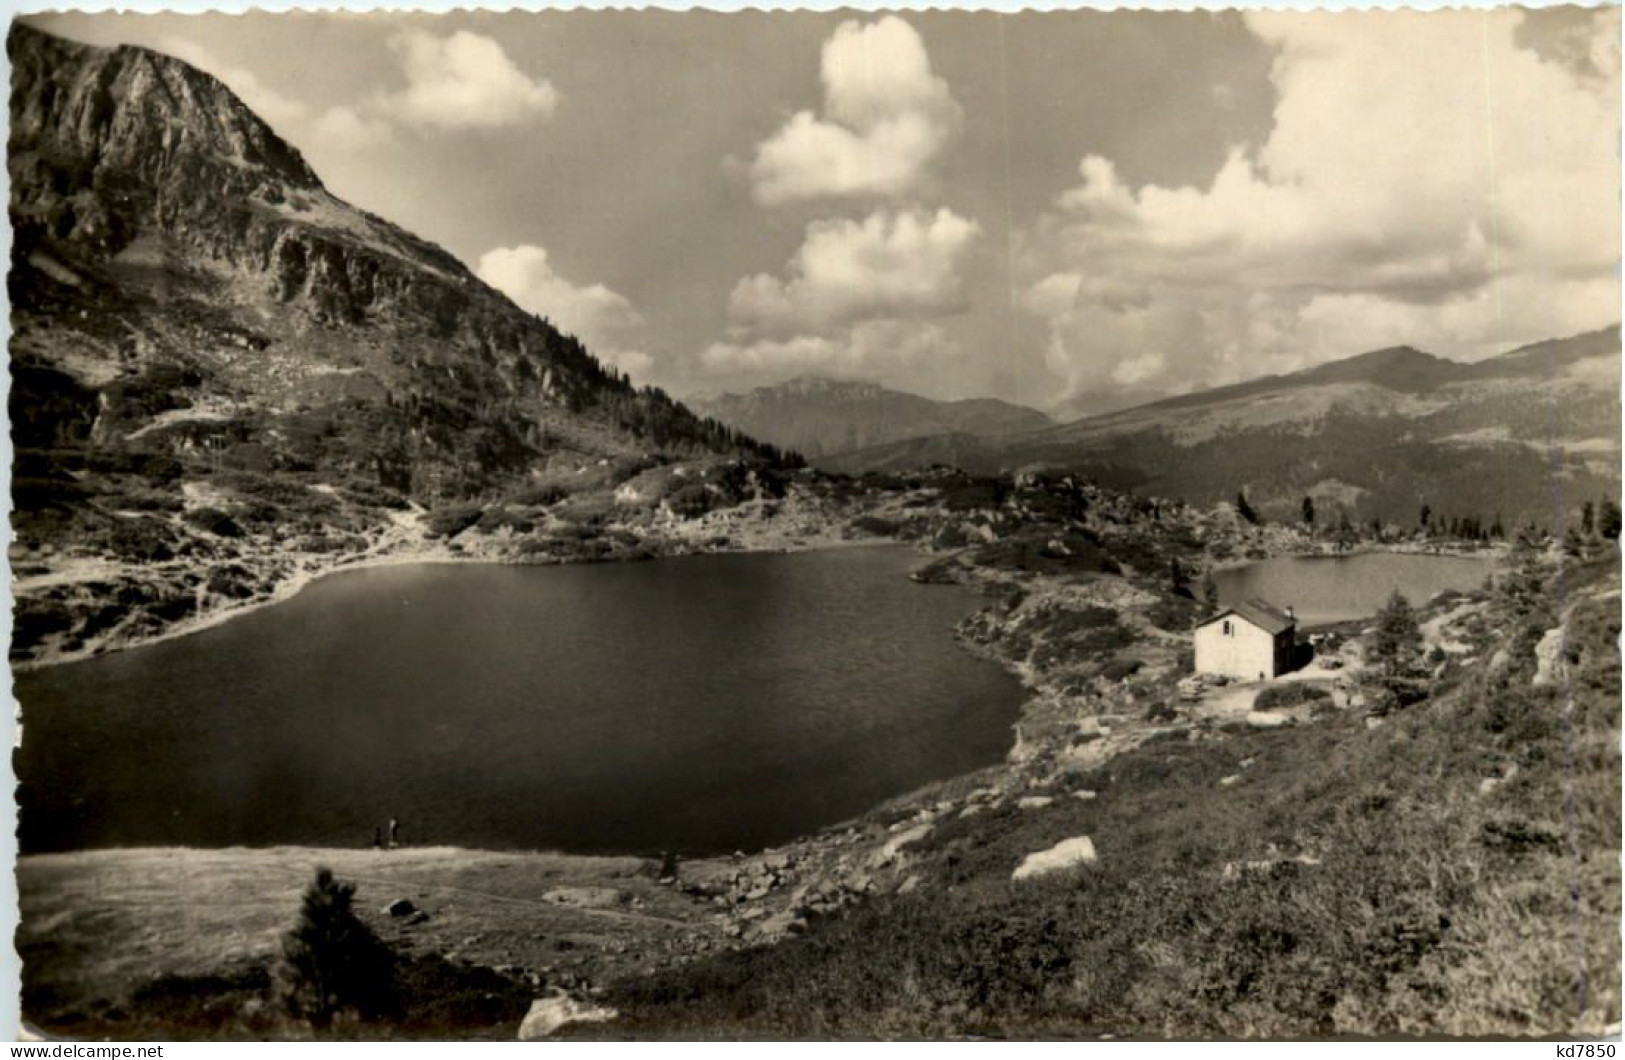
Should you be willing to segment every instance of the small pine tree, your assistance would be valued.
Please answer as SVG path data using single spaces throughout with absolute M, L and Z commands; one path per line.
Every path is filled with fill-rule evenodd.
M 1588 537 L 1593 535 L 1595 531 L 1595 506 L 1592 501 L 1588 500 L 1582 504 L 1581 519 L 1581 532 Z
M 1216 583 L 1211 574 L 1207 574 L 1203 578 L 1200 589 L 1200 599 L 1208 613 L 1217 612 L 1219 604 L 1219 591 Z
M 1339 515 L 1339 521 L 1337 529 L 1337 544 L 1340 549 L 1346 550 L 1352 548 L 1357 541 L 1357 533 L 1346 511 L 1341 511 Z
M 1249 523 L 1255 525 L 1259 522 L 1258 514 L 1248 501 L 1244 491 L 1237 493 L 1236 502 L 1236 509 L 1238 514 Z
M 1366 650 L 1368 696 L 1376 713 L 1384 713 L 1416 702 L 1426 697 L 1425 673 L 1421 651 L 1422 638 L 1414 610 L 1404 596 L 1396 590 L 1379 613 L 1371 641 Z
M 1169 583 L 1170 591 L 1177 595 L 1190 596 L 1189 585 L 1189 576 L 1177 557 L 1170 557 L 1169 570 Z
M 1621 510 L 1618 504 L 1609 499 L 1605 498 L 1601 503 L 1597 521 L 1598 532 L 1601 537 L 1608 540 L 1616 540 L 1620 537 L 1621 529 Z
M 375 1019 L 393 1009 L 393 955 L 352 909 L 354 886 L 336 880 L 329 868 L 321 867 L 303 896 L 298 922 L 283 938 L 283 961 L 279 973 L 282 998 L 291 1016 L 309 1021 L 318 1030 L 327 1028 L 339 1013 L 352 1010 L 364 1019 Z
M 1306 495 L 1301 502 L 1301 511 L 1302 521 L 1308 526 L 1312 528 L 1315 523 L 1315 507 L 1312 497 Z
M 1419 515 L 1419 525 L 1425 529 L 1429 527 L 1432 513 L 1430 506 L 1425 503 L 1421 507 Z

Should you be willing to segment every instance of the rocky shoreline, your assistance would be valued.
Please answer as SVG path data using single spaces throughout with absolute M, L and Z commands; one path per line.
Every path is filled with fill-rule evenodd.
M 538 552 L 528 544 L 534 539 L 503 526 L 490 534 L 473 525 L 451 535 L 435 535 L 430 525 L 431 514 L 419 506 L 389 512 L 352 536 L 351 547 L 327 551 L 306 551 L 275 539 L 248 538 L 230 543 L 230 552 L 151 563 L 85 554 L 13 553 L 13 595 L 26 613 L 49 607 L 59 616 L 48 632 L 27 645 L 14 639 L 11 664 L 14 672 L 57 665 L 185 636 L 288 599 L 319 578 L 346 570 L 410 563 L 483 563 L 541 565 L 638 560 L 697 554 L 748 552 L 788 552 L 876 543 L 882 539 L 845 530 L 842 518 L 822 518 L 755 500 L 689 519 L 669 515 L 657 521 L 641 510 L 635 519 L 603 528 L 599 539 L 613 543 L 605 551 Z

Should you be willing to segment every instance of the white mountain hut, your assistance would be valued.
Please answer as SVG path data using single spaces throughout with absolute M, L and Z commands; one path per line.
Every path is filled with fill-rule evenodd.
M 1195 671 L 1199 674 L 1221 675 L 1239 681 L 1270 680 L 1292 669 L 1296 635 L 1296 619 L 1290 607 L 1283 611 L 1262 600 L 1254 599 L 1227 607 L 1197 626 L 1195 632 Z

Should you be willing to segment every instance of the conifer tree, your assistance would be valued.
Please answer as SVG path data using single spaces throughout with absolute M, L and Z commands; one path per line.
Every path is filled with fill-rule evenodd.
M 1619 538 L 1621 530 L 1621 511 L 1619 505 L 1610 499 L 1605 498 L 1601 502 L 1597 525 L 1599 535 L 1605 539 L 1615 540 Z
M 393 955 L 352 909 L 354 886 L 338 881 L 327 867 L 321 867 L 303 896 L 298 922 L 283 938 L 283 961 L 279 973 L 282 998 L 291 1016 L 307 1020 L 319 1030 L 327 1028 L 339 1013 L 352 1010 L 364 1019 L 375 1019 L 391 1010 L 393 997 Z
M 1367 673 L 1367 693 L 1375 713 L 1385 713 L 1418 701 L 1426 696 L 1426 675 L 1422 664 L 1420 628 L 1411 605 L 1396 589 L 1378 615 L 1371 641 L 1366 649 Z

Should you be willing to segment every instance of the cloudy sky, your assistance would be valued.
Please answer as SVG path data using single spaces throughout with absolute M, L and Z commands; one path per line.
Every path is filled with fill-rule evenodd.
M 1090 410 L 1312 364 L 1399 342 L 1465 360 L 1615 322 L 1620 308 L 1620 11 L 1566 8 L 1538 12 L 903 14 L 605 12 L 39 16 L 36 26 L 95 44 L 138 43 L 180 56 L 218 75 L 308 157 L 334 193 L 442 244 L 522 305 L 559 322 L 635 377 L 681 394 L 742 388 L 805 374 L 871 379 L 940 398 L 990 394 L 1047 408 Z

